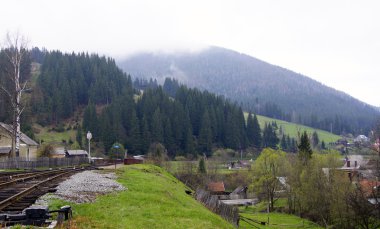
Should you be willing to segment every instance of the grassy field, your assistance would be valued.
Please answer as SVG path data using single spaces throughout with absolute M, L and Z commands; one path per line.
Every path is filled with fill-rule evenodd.
M 34 128 L 36 131 L 37 129 L 37 133 L 35 133 L 37 139 L 40 140 L 41 140 L 46 143 L 52 143 L 61 142 L 64 140 L 68 143 L 70 139 L 74 141 L 75 141 L 76 131 L 72 129 L 70 130 L 65 130 L 62 132 L 51 131 L 50 132 L 49 127 L 41 127 L 40 125 L 36 124 L 35 123 Z
M 240 219 L 240 224 L 239 224 L 241 228 L 261 228 L 265 229 L 294 228 L 322 229 L 323 228 L 312 222 L 293 215 L 286 214 L 282 213 L 257 213 L 253 214 L 247 213 L 242 213 L 240 215 L 253 220 L 257 223 L 249 220 L 244 221 Z M 257 222 L 268 222 L 269 217 L 269 224 L 263 225 Z
M 271 123 L 275 121 L 279 128 L 281 126 L 285 134 L 289 134 L 291 136 L 289 137 L 298 138 L 298 132 L 303 133 L 301 132 L 307 131 L 308 134 L 311 134 L 315 131 L 317 131 L 320 141 L 325 141 L 325 143 L 334 142 L 341 138 L 340 136 L 331 133 L 323 130 L 316 129 L 306 126 L 288 122 L 263 116 L 257 115 L 258 119 L 261 129 L 263 129 L 265 125 L 265 123 Z M 249 113 L 245 113 L 245 117 L 247 118 L 248 114 Z
M 292 228 L 299 228 L 318 229 L 323 228 L 308 220 L 301 218 L 297 216 L 283 213 L 265 213 L 266 208 L 268 203 L 261 202 L 254 206 L 244 207 L 239 207 L 239 211 L 241 216 L 242 216 L 239 225 L 243 228 L 261 228 L 265 229 Z M 275 203 L 275 207 L 284 207 L 286 204 L 286 198 L 279 198 Z M 265 225 L 261 225 L 260 222 L 265 222 Z M 269 225 L 267 223 L 269 219 Z
M 188 188 L 171 175 L 162 169 L 151 165 L 143 164 L 145 165 L 137 165 L 125 166 L 118 170 L 118 181 L 128 188 L 128 190 L 116 193 L 98 197 L 97 201 L 93 203 L 83 204 L 75 204 L 69 203 L 73 208 L 74 218 L 71 223 L 70 228 L 172 228 L 233 228 L 233 226 L 208 210 L 191 196 L 184 193 Z M 54 200 L 50 208 L 55 209 L 67 203 L 58 200 Z

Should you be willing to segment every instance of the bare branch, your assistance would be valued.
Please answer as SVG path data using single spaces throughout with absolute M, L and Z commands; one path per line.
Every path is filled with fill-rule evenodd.
M 0 88 L 7 94 L 10 99 L 11 100 L 12 100 L 12 96 L 10 92 L 2 85 L 0 85 Z

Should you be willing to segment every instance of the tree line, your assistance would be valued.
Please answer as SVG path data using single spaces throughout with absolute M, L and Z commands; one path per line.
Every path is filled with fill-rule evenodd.
M 84 108 L 83 121 L 81 127 L 77 129 L 77 143 L 82 144 L 86 131 L 92 131 L 95 141 L 99 142 L 107 152 L 115 141 L 122 142 L 131 153 L 142 154 L 146 152 L 152 142 L 162 143 L 167 149 L 170 156 L 204 154 L 211 155 L 213 148 L 223 147 L 240 150 L 250 147 L 259 148 L 264 147 L 281 148 L 289 152 L 296 151 L 294 146 L 296 141 L 281 133 L 285 140 L 280 141 L 277 136 L 278 128 L 275 123 L 267 124 L 261 131 L 256 114 L 249 113 L 246 121 L 242 108 L 236 104 L 223 97 L 201 90 L 188 88 L 174 79 L 167 78 L 161 87 L 155 80 L 131 80 L 131 77 L 120 70 L 113 59 L 86 53 L 70 54 L 57 51 L 49 51 L 33 48 L 29 52 L 24 65 L 29 66 L 29 70 L 23 70 L 23 79 L 31 79 L 30 70 L 31 62 L 40 64 L 39 72 L 35 72 L 33 78 L 27 101 L 23 120 L 23 130 L 32 135 L 31 123 L 35 121 L 43 126 L 50 125 L 60 126 L 68 118 L 78 118 L 78 111 Z M 6 108 L 0 114 L 3 120 L 7 120 Z

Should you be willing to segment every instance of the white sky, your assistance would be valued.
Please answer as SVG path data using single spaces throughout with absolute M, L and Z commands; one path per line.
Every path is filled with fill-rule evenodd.
M 181 1 L 177 0 L 127 1 L 103 0 L 8 0 L 2 2 L 0 10 L 0 36 L 5 37 L 6 32 L 18 30 L 29 38 L 32 46 L 45 47 L 50 50 L 57 49 L 64 51 L 86 51 L 109 55 L 116 58 L 143 50 L 153 50 L 170 51 L 178 49 L 197 50 L 208 45 L 215 45 L 235 50 L 306 75 L 327 85 L 343 91 L 361 100 L 373 105 L 380 106 L 380 1 L 370 0 L 286 0 L 249 0 L 245 1 L 237 0 L 202 0 Z

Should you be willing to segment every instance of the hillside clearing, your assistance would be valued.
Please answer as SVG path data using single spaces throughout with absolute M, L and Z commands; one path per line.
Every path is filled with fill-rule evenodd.
M 335 142 L 341 138 L 340 136 L 333 134 L 323 130 L 317 129 L 310 127 L 281 120 L 267 117 L 265 116 L 257 115 L 258 120 L 261 128 L 263 131 L 265 124 L 265 123 L 269 123 L 276 122 L 279 129 L 281 125 L 281 127 L 284 133 L 289 135 L 292 138 L 298 138 L 298 132 L 301 133 L 305 131 L 310 135 L 315 131 L 317 132 L 320 141 L 324 141 L 326 143 Z M 244 112 L 245 118 L 249 117 L 248 116 L 248 113 Z

